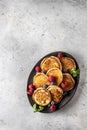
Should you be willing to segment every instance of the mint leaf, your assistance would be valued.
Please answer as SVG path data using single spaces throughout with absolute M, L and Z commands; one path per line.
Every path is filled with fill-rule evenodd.
M 77 74 L 80 74 L 80 69 L 77 69 Z
M 39 112 L 43 110 L 45 108 L 37 108 L 39 109 L 35 109 L 34 112 Z
M 38 109 L 37 112 L 40 112 L 42 110 Z
M 34 112 L 38 112 L 37 105 L 38 104 L 33 104 Z
M 43 110 L 45 108 L 42 106 L 38 106 L 37 108 L 37 104 L 33 104 L 34 112 L 39 112 Z
M 77 71 L 73 71 L 72 75 L 73 74 L 77 74 Z
M 77 69 L 75 68 L 74 67 L 71 71 L 71 73 L 73 77 L 77 77 L 79 75 L 80 71 L 80 69 L 75 70 Z
M 77 77 L 77 73 L 72 75 L 74 76 L 72 77 Z
M 37 107 L 35 110 L 34 108 L 34 112 L 38 112 L 38 111 Z
M 39 106 L 39 110 L 41 111 L 45 108 L 43 106 Z
M 37 105 L 35 104 L 33 104 L 33 108 L 36 109 L 37 107 Z
M 76 68 L 74 68 L 71 70 L 71 74 L 73 74 L 76 70 Z

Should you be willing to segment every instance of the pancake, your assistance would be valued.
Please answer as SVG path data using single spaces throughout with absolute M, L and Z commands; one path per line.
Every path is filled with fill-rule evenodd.
M 44 58 L 41 63 L 40 65 L 41 69 L 45 71 L 46 73 L 49 69 L 54 68 L 58 68 L 62 70 L 62 66 L 60 61 L 57 57 L 53 56 L 49 56 L 51 57 Z
M 36 104 L 43 106 L 44 106 L 48 105 L 51 101 L 51 95 L 49 91 L 45 89 L 41 88 L 39 88 L 35 90 L 32 96 L 32 97 Z
M 70 58 L 66 57 L 63 57 L 60 59 L 62 66 L 63 69 L 67 69 L 69 73 L 70 72 L 71 74 L 71 70 L 74 68 L 76 68 L 76 64 L 74 60 Z
M 51 93 L 51 97 L 53 101 L 57 103 L 62 99 L 63 95 L 63 90 L 59 87 L 55 85 L 51 85 L 46 89 Z
M 43 87 L 43 85 L 50 85 L 50 83 L 47 76 L 44 74 L 40 72 L 36 74 L 33 79 L 33 84 L 37 90 L 37 88 Z
M 68 91 L 72 89 L 75 85 L 75 81 L 72 76 L 68 73 L 64 73 L 63 76 L 63 81 L 66 82 L 67 82 L 67 86 L 64 88 L 63 89 L 64 91 Z
M 50 56 L 57 61 L 59 65 L 59 69 L 62 70 L 62 65 L 59 58 L 54 56 Z M 55 67 L 54 66 L 54 68 L 55 68 Z
M 49 76 L 53 76 L 55 79 L 56 85 L 58 85 L 62 82 L 63 78 L 63 75 L 60 69 L 56 68 L 51 68 L 51 69 L 47 71 L 46 75 Z

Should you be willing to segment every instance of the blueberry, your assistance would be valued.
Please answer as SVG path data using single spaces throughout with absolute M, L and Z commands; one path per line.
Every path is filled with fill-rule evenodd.
M 53 101 L 51 101 L 51 105 L 54 105 L 56 103 Z
M 45 89 L 49 86 L 46 85 L 44 85 L 43 88 Z
M 45 71 L 44 70 L 40 71 L 45 74 Z
M 52 104 L 48 104 L 48 107 L 52 106 L 50 105 Z
M 63 71 L 63 73 L 67 73 L 69 71 L 65 68 L 61 71 Z
M 63 96 L 65 96 L 69 93 L 66 92 L 64 92 Z
M 51 85 L 56 85 L 56 83 L 55 82 L 51 82 Z

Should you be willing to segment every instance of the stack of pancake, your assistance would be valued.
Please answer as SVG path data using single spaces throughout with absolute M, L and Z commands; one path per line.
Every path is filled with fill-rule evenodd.
M 40 67 L 42 71 L 37 73 L 36 74 L 33 79 L 33 85 L 35 86 L 35 90 L 32 96 L 32 97 L 36 104 L 43 106 L 47 106 L 51 101 L 53 101 L 57 103 L 59 103 L 61 100 L 63 96 L 63 93 L 66 91 L 70 91 L 75 85 L 75 81 L 72 76 L 71 74 L 71 70 L 76 67 L 75 61 L 73 59 L 66 57 L 62 57 L 60 60 L 58 57 L 52 56 L 50 56 L 45 58 L 41 61 L 40 66 Z M 54 85 L 50 82 L 48 78 L 49 76 L 53 76 L 55 79 L 55 85 Z M 64 88 L 61 87 L 61 83 L 63 82 L 67 82 L 67 86 Z M 62 72 L 63 69 L 67 69 L 67 72 L 65 73 Z M 44 85 L 48 86 L 46 87 L 48 88 L 43 88 Z M 41 73 L 44 72 L 46 73 Z

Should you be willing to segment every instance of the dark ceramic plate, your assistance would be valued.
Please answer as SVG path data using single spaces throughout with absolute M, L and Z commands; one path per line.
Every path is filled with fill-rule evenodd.
M 36 73 L 35 70 L 35 66 L 41 65 L 40 64 L 43 59 L 44 58 L 50 56 L 58 56 L 56 55 L 60 52 L 64 54 L 62 55 L 73 59 L 74 59 L 75 63 L 76 61 L 76 66 L 78 70 L 79 68 L 78 63 L 77 62 L 73 56 L 65 52 L 57 51 L 59 52 L 55 52 L 48 54 L 39 60 L 33 68 L 29 76 L 27 83 L 27 92 L 28 90 L 28 85 L 33 83 L 33 78 Z M 65 92 L 62 99 L 57 105 L 57 109 L 55 110 L 58 110 L 68 103 L 72 98 L 74 95 L 77 89 L 79 81 L 79 76 L 80 78 L 79 74 L 75 79 L 74 77 L 75 83 L 75 87 L 71 90 L 69 92 Z M 34 103 L 33 99 L 32 101 L 32 96 L 28 95 L 27 94 L 28 98 L 28 99 L 31 105 L 35 104 Z M 49 106 L 45 107 L 46 108 L 42 111 L 40 112 L 47 113 L 51 113 L 51 112 L 48 107 Z

